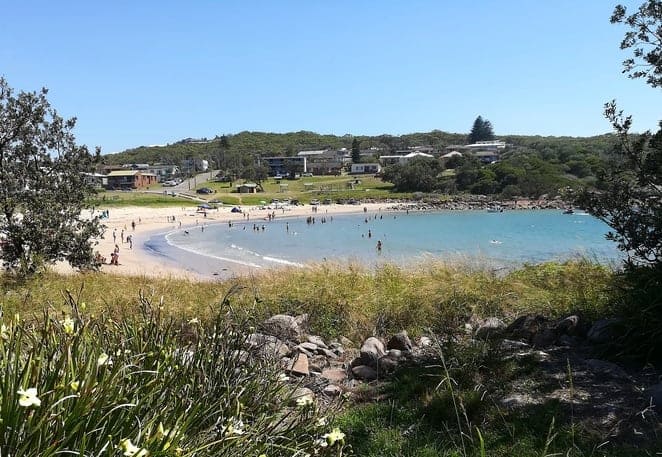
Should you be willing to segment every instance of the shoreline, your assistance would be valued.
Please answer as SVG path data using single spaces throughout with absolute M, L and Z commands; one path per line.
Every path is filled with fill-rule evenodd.
M 191 253 L 172 255 L 165 254 L 150 247 L 148 243 L 156 237 L 164 238 L 166 234 L 174 230 L 186 230 L 214 224 L 241 223 L 249 223 L 253 221 L 267 221 L 268 214 L 275 213 L 275 219 L 306 217 L 313 214 L 311 206 L 293 206 L 285 210 L 254 206 L 243 208 L 244 212 L 236 213 L 231 212 L 232 207 L 222 207 L 206 211 L 206 218 L 203 212 L 197 212 L 197 206 L 178 208 L 174 207 L 160 208 L 131 206 L 107 209 L 109 216 L 100 222 L 107 227 L 103 236 L 95 241 L 94 251 L 106 259 L 100 270 L 104 273 L 128 276 L 167 277 L 200 281 L 210 281 L 229 278 L 233 276 L 256 273 L 258 269 L 240 265 L 232 262 L 225 262 L 218 268 L 224 273 L 210 276 L 186 266 L 181 262 L 181 258 L 193 258 L 204 263 L 205 256 Z M 342 205 L 338 204 L 319 206 L 329 215 L 339 215 L 361 213 L 366 207 L 368 211 L 394 210 L 393 204 L 381 203 L 368 203 L 359 205 Z M 64 262 L 53 264 L 54 271 L 61 274 L 77 274 L 77 271 Z M 119 249 L 118 265 L 110 265 L 110 259 L 116 245 Z M 132 249 L 125 238 L 132 235 Z M 170 245 L 169 249 L 184 251 Z
M 475 198 L 471 199 L 440 201 L 393 201 L 352 204 L 337 204 L 313 206 L 290 206 L 284 209 L 268 206 L 252 206 L 242 208 L 243 212 L 233 213 L 230 206 L 207 210 L 205 214 L 197 211 L 197 206 L 160 208 L 131 206 L 107 209 L 109 216 L 100 222 L 107 227 L 103 237 L 97 240 L 94 250 L 107 260 L 101 267 L 102 272 L 113 275 L 157 277 L 168 277 L 198 281 L 211 281 L 252 274 L 280 268 L 275 265 L 271 268 L 251 267 L 228 259 L 208 257 L 167 244 L 165 237 L 172 230 L 187 230 L 219 224 L 236 223 L 251 223 L 255 221 L 267 221 L 270 214 L 275 214 L 274 219 L 279 220 L 320 215 L 349 215 L 367 212 L 422 212 L 446 210 L 484 210 L 494 205 L 505 210 L 561 209 L 566 205 L 560 201 L 513 200 L 508 202 L 499 202 Z M 75 270 L 65 263 L 54 264 L 54 271 L 64 274 L 77 274 Z M 119 265 L 110 265 L 111 254 L 115 249 L 115 244 L 119 249 Z M 132 238 L 132 249 L 127 239 L 129 234 Z

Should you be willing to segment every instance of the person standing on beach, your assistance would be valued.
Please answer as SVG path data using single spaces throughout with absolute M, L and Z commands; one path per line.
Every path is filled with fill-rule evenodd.
M 382 241 L 380 240 L 379 239 L 376 246 L 378 253 L 381 253 L 382 247 Z
M 122 229 L 121 232 L 121 239 L 122 245 L 125 241 L 124 234 L 124 229 Z
M 116 229 L 113 229 L 113 234 L 112 232 L 113 238 L 113 243 L 116 244 Z
M 127 237 L 127 241 L 129 244 L 129 248 L 132 249 L 132 235 L 128 235 Z
M 135 221 L 132 221 L 131 226 L 132 226 L 132 230 L 135 231 L 136 224 Z

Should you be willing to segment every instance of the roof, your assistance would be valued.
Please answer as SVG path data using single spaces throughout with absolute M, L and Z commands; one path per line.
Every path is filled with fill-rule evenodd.
M 302 156 L 317 155 L 321 155 L 328 151 L 326 150 L 309 150 L 307 151 L 301 151 L 297 153 L 297 156 Z
M 407 154 L 403 157 L 407 158 L 422 157 L 429 158 L 433 158 L 434 156 L 430 154 L 419 152 L 414 152 Z
M 129 176 L 133 176 L 141 172 L 134 170 L 114 170 L 116 171 L 112 171 L 106 176 L 110 177 Z
M 490 156 L 494 156 L 498 155 L 498 153 L 494 151 L 476 151 L 474 154 L 474 156 L 486 157 Z
M 463 156 L 461 155 L 463 154 L 458 151 L 452 151 L 448 153 L 441 156 L 443 158 L 448 158 L 458 156 Z
M 148 173 L 137 170 L 115 170 L 117 171 L 112 171 L 105 176 L 110 177 L 133 176 L 137 175 L 146 176 L 156 176 L 156 175 L 152 173 Z

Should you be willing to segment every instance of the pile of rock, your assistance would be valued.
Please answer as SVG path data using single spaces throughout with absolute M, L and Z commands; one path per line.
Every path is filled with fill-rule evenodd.
M 386 344 L 377 337 L 371 337 L 365 340 L 359 349 L 350 339 L 342 337 L 335 341 L 326 342 L 319 335 L 312 335 L 307 332 L 308 322 L 308 315 L 290 316 L 281 314 L 273 316 L 263 322 L 255 332 L 247 336 L 246 341 L 247 349 L 261 357 L 273 357 L 278 359 L 285 373 L 291 376 L 295 382 L 311 390 L 305 394 L 323 394 L 328 397 L 334 397 L 350 390 L 359 383 L 375 381 L 389 375 L 400 365 L 411 362 L 421 355 L 431 342 L 430 338 L 422 338 L 417 347 L 413 344 L 404 330 L 388 340 Z
M 353 392 L 359 384 L 385 379 L 398 368 L 415 364 L 434 356 L 431 337 L 421 337 L 415 345 L 404 331 L 384 340 L 374 336 L 368 338 L 359 346 L 344 337 L 328 342 L 319 336 L 308 333 L 308 316 L 276 315 L 262 322 L 257 331 L 246 337 L 247 350 L 261 357 L 274 357 L 297 387 L 295 395 L 328 398 L 336 397 L 346 392 Z M 494 317 L 465 324 L 466 339 L 495 340 L 502 347 L 504 360 L 510 358 L 534 360 L 542 364 L 541 369 L 549 372 L 551 378 L 563 377 L 569 362 L 581 372 L 575 376 L 575 388 L 581 387 L 590 392 L 593 384 L 607 390 L 607 380 L 622 383 L 629 378 L 621 368 L 610 362 L 594 359 L 590 353 L 592 348 L 612 340 L 622 330 L 620 321 L 612 319 L 599 320 L 590 325 L 577 315 L 554 320 L 538 315 L 526 315 L 518 318 L 508 325 L 500 319 Z M 660 409 L 662 387 L 650 384 L 645 397 Z M 633 396 L 633 388 L 623 394 Z M 514 392 L 514 398 L 521 398 L 520 392 Z M 618 391 L 625 392 L 626 383 Z

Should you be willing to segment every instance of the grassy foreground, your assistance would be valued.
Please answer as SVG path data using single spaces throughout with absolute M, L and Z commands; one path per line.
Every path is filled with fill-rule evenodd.
M 61 311 L 63 291 L 70 291 L 77 300 L 86 303 L 90 313 L 108 313 L 121 318 L 134 313 L 139 292 L 154 302 L 162 302 L 166 315 L 183 319 L 208 318 L 213 315 L 222 297 L 233 288 L 233 305 L 258 319 L 278 313 L 309 313 L 311 332 L 328 337 L 344 336 L 357 340 L 372 335 L 383 335 L 406 329 L 414 336 L 428 330 L 439 332 L 462 325 L 472 316 L 513 316 L 524 312 L 539 313 L 552 317 L 575 312 L 591 317 L 601 314 L 608 302 L 612 272 L 608 268 L 583 261 L 562 264 L 552 263 L 524 267 L 504 276 L 458 264 L 427 262 L 417 268 L 401 268 L 390 263 L 372 271 L 359 265 L 323 263 L 304 269 L 280 269 L 265 272 L 258 277 L 241 277 L 233 280 L 204 283 L 179 279 L 116 276 L 93 273 L 76 276 L 45 275 L 26 282 L 17 282 L 8 277 L 0 278 L 2 289 L 6 291 L 2 300 L 6 314 L 31 314 L 47 305 Z
M 2 278 L 4 320 L 1 357 L 3 371 L 0 440 L 13 455 L 60 455 L 65 448 L 79 455 L 242 455 L 477 456 L 621 456 L 656 455 L 651 450 L 601 444 L 604 438 L 579 431 L 555 402 L 511 415 L 484 400 L 484 392 L 514 379 L 533 375 L 525 368 L 501 361 L 489 343 L 467 345 L 454 338 L 472 317 L 507 316 L 537 312 L 552 317 L 576 312 L 590 318 L 607 314 L 614 276 L 610 269 L 583 261 L 527 266 L 503 276 L 462 266 L 434 263 L 408 270 L 387 264 L 374 272 L 355 265 L 318 265 L 308 269 L 280 270 L 224 282 L 204 283 L 172 279 L 133 278 L 96 274 L 73 277 L 50 275 L 23 282 Z M 360 388 L 352 405 L 328 423 L 315 403 L 296 402 L 278 378 L 278 368 L 267 363 L 242 363 L 242 333 L 268 315 L 309 313 L 311 332 L 329 339 L 343 335 L 357 342 L 370 335 L 386 336 L 406 328 L 412 336 L 430 332 L 447 336 L 436 342 L 442 363 L 402 371 L 384 386 Z M 42 405 L 20 406 L 30 402 L 34 393 Z

